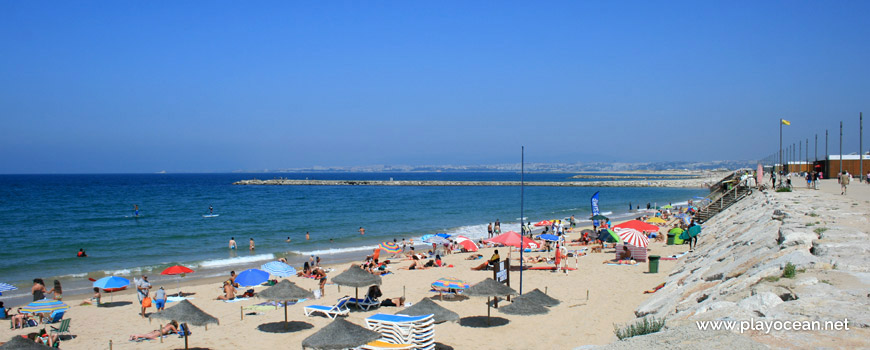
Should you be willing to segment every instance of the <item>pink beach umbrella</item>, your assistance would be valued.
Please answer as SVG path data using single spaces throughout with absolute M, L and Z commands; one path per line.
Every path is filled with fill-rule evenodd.
M 523 236 L 513 230 L 508 232 L 504 233 L 485 241 L 485 242 L 489 242 L 501 244 L 507 246 L 511 246 L 520 248 L 524 248 L 537 249 L 539 244 L 533 240 Z
M 626 228 L 619 228 L 614 232 L 622 239 L 624 243 L 632 245 L 636 247 L 647 247 L 649 243 L 648 237 L 639 231 L 634 229 Z

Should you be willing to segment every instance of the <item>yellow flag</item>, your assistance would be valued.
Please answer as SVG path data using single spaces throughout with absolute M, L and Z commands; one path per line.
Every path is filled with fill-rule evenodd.
M 785 125 L 790 125 L 790 122 L 788 120 L 782 119 L 781 120 L 782 124 Z

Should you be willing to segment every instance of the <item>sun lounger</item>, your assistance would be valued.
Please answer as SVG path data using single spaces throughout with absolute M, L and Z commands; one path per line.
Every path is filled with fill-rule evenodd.
M 348 303 L 357 305 L 361 309 L 368 311 L 370 308 L 375 307 L 380 305 L 380 302 L 376 298 L 372 299 L 367 296 L 365 299 L 349 298 Z
M 434 349 L 434 322 L 433 315 L 412 316 L 400 315 L 377 314 L 365 319 L 366 325 L 369 329 L 379 332 L 382 336 L 381 340 L 397 344 L 413 344 L 415 349 Z
M 359 347 L 359 349 L 366 350 L 409 350 L 415 348 L 415 344 L 396 344 L 380 340 L 376 340 Z
M 328 318 L 333 319 L 339 315 L 347 315 L 350 311 L 347 305 L 348 300 L 351 298 L 346 296 L 339 299 L 335 305 L 331 306 L 315 305 L 311 305 L 304 307 L 304 312 L 307 317 L 316 312 L 324 313 Z

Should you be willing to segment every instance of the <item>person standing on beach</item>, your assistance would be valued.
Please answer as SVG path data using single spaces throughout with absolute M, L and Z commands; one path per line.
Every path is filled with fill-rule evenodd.
M 493 227 L 491 221 L 488 225 L 487 230 L 488 234 L 488 238 L 492 238 L 493 236 Z
M 235 239 L 234 241 L 234 237 L 230 237 L 232 238 L 229 241 L 229 249 L 233 249 L 232 250 L 236 249 L 236 245 L 237 246 Z
M 166 296 L 165 289 L 161 286 L 158 290 L 155 295 L 154 302 L 157 311 L 161 311 L 164 309 L 166 300 Z M 180 291 L 179 294 L 181 293 Z
M 495 221 L 494 230 L 493 234 L 496 235 L 501 233 L 500 224 L 499 218 Z
M 54 288 L 47 292 L 53 294 L 53 299 L 56 300 L 61 301 L 62 299 L 62 288 L 61 284 L 59 280 L 54 280 Z
M 363 235 L 365 234 L 365 229 L 362 227 L 360 227 L 359 230 L 360 234 Z
M 148 277 L 144 274 L 141 279 L 136 281 L 137 295 L 139 301 L 141 306 L 141 315 L 144 319 L 146 307 L 143 301 L 149 294 L 150 290 L 152 286 L 148 281 Z
M 41 278 L 37 278 L 33 280 L 34 284 L 32 287 L 32 291 L 33 301 L 37 301 L 40 300 L 45 299 L 46 290 L 45 287 L 44 282 Z
M 249 246 L 251 251 L 254 251 L 255 250 L 255 246 L 254 239 L 252 238 L 250 238 Z

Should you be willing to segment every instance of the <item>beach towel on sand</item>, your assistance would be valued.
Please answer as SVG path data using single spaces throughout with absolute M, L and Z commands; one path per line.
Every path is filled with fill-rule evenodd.
M 657 291 L 665 286 L 665 284 L 664 282 L 654 288 L 650 290 L 649 290 L 642 292 L 645 294 L 651 294 L 657 292 Z

